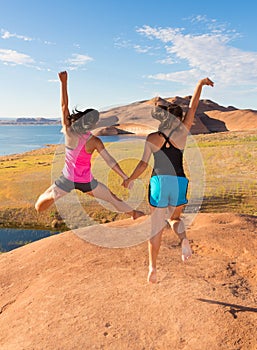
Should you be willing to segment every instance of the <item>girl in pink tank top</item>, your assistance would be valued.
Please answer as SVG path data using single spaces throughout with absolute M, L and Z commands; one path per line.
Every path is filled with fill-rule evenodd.
M 128 178 L 114 158 L 109 154 L 101 140 L 97 137 L 91 134 L 90 130 L 100 126 L 104 126 L 104 123 L 98 123 L 99 119 L 99 112 L 94 109 L 88 109 L 82 112 L 77 110 L 70 114 L 68 106 L 67 80 L 68 76 L 66 71 L 58 73 L 61 84 L 61 95 L 62 121 L 63 131 L 65 135 L 65 144 L 66 148 L 65 157 L 65 164 L 61 175 L 44 193 L 40 195 L 35 205 L 36 210 L 40 212 L 47 209 L 56 201 L 74 189 L 75 189 L 110 203 L 116 208 L 118 212 L 126 212 L 134 219 L 145 214 L 136 210 L 118 198 L 109 190 L 107 186 L 94 179 L 91 169 L 91 160 L 93 152 L 98 151 L 110 168 L 118 174 L 124 181 Z
M 88 131 L 86 134 L 79 137 L 79 141 L 77 147 L 74 149 L 68 148 L 66 145 L 65 156 L 65 165 L 63 171 L 63 175 L 69 180 L 74 182 L 83 183 L 87 183 L 92 181 L 93 177 L 91 170 L 91 160 L 92 154 L 86 152 L 85 146 L 88 139 L 92 134 Z

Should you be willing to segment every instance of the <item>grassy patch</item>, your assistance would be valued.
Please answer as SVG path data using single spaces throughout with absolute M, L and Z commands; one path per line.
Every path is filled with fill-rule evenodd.
M 199 135 L 189 138 L 186 151 L 190 152 L 195 148 L 201 156 L 205 174 L 204 183 L 204 195 L 201 212 L 213 212 L 230 211 L 257 216 L 257 130 L 248 132 L 234 132 Z M 56 211 L 55 206 L 43 213 L 38 215 L 35 211 L 34 204 L 40 193 L 50 186 L 52 179 L 52 173 L 59 174 L 63 163 L 63 153 L 59 153 L 58 158 L 55 154 L 56 147 L 53 146 L 38 150 L 20 155 L 0 157 L 0 225 L 6 227 L 50 227 Z M 135 182 L 133 190 L 129 191 L 121 187 L 121 178 L 109 168 L 98 154 L 94 154 L 92 161 L 92 168 L 94 176 L 100 181 L 104 183 L 120 198 L 126 200 L 139 209 L 149 213 L 147 198 L 147 189 L 152 167 L 152 160 L 146 172 Z M 126 174 L 130 174 L 142 156 L 144 143 L 142 140 L 106 144 L 106 148 L 115 157 Z M 92 219 L 98 222 L 107 222 L 126 217 L 128 215 L 114 212 L 112 208 L 104 207 L 94 199 L 86 195 L 78 193 L 78 198 L 86 212 Z M 62 229 L 67 229 L 64 225 Z
M 202 211 L 212 211 L 216 212 L 227 211 L 233 211 L 246 214 L 257 215 L 257 207 L 256 203 L 257 195 L 257 131 L 253 132 L 238 132 L 196 136 L 196 141 L 201 151 L 205 170 L 205 192 Z

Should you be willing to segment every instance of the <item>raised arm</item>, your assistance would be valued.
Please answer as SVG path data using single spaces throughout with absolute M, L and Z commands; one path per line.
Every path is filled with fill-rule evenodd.
M 191 126 L 192 126 L 195 114 L 196 111 L 198 106 L 202 90 L 202 87 L 205 85 L 214 86 L 214 84 L 209 78 L 205 78 L 200 80 L 199 80 L 196 86 L 192 97 L 190 101 L 189 107 L 185 117 L 183 123 L 188 130 L 190 130 Z
M 68 75 L 66 71 L 63 71 L 59 73 L 58 74 L 61 84 L 61 100 L 62 118 L 62 125 L 65 131 L 66 129 L 66 128 L 70 126 L 70 122 L 68 118 L 70 114 L 69 112 L 68 103 L 68 98 L 67 85 Z

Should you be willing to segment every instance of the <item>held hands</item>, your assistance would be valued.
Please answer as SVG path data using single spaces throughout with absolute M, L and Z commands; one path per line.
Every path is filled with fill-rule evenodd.
M 129 179 L 131 178 L 127 178 L 126 180 L 125 178 L 122 184 L 122 186 L 128 189 L 132 189 L 133 185 L 133 181 L 131 180 Z

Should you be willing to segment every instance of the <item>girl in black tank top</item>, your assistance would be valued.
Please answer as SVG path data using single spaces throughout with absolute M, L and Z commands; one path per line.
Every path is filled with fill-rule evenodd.
M 154 165 L 152 173 L 152 176 L 157 175 L 169 175 L 185 177 L 185 174 L 183 168 L 183 151 L 177 148 L 171 143 L 169 139 L 171 135 L 174 130 L 172 130 L 167 137 L 163 132 L 159 131 L 159 135 L 161 135 L 164 137 L 165 141 L 161 148 L 157 151 L 153 153 L 154 159 Z
M 171 143 L 169 139 L 172 133 L 167 136 L 162 131 L 167 130 L 176 131 L 176 138 L 182 145 L 185 144 L 188 133 L 192 127 L 195 115 L 199 102 L 203 85 L 212 86 L 215 84 L 208 78 L 205 78 L 198 81 L 190 100 L 186 113 L 184 114 L 181 106 L 156 96 L 154 102 L 155 107 L 152 111 L 152 117 L 160 122 L 158 129 L 160 134 L 152 133 L 148 135 L 145 143 L 144 152 L 141 159 L 128 179 L 123 181 L 123 186 L 127 188 L 146 170 L 152 154 L 154 158 L 154 166 L 153 175 L 150 180 L 149 189 L 149 201 L 151 212 L 151 235 L 148 242 L 149 264 L 149 269 L 147 281 L 153 283 L 157 283 L 157 259 L 160 249 L 163 230 L 167 227 L 168 222 L 180 240 L 182 249 L 181 254 L 182 260 L 185 261 L 191 257 L 192 253 L 189 242 L 187 238 L 185 227 L 181 218 L 185 205 L 187 201 L 186 197 L 188 180 L 185 176 L 183 168 L 183 150 L 177 148 Z M 158 145 L 160 140 L 159 134 L 165 139 L 164 144 L 156 151 L 156 144 Z M 176 129 L 178 124 L 180 129 Z M 170 219 L 167 220 L 167 214 Z

